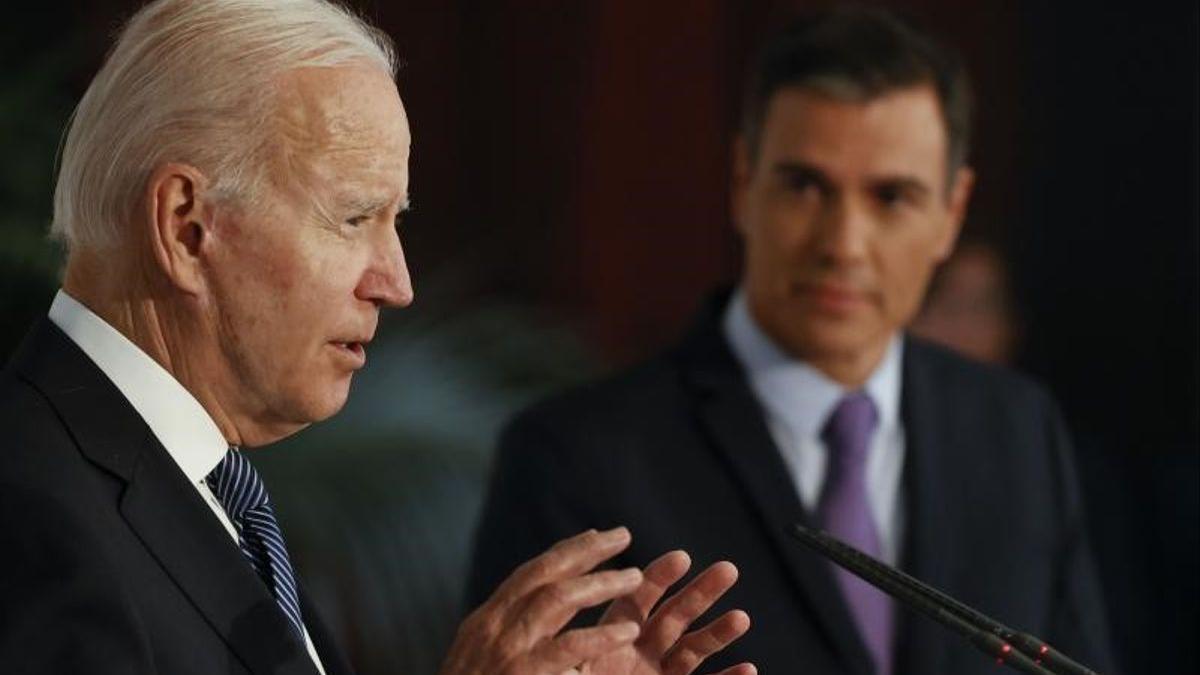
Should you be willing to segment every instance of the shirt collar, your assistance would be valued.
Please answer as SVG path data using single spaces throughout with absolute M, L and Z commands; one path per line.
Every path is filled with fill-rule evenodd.
M 817 439 L 828 416 L 848 390 L 810 365 L 789 355 L 765 334 L 750 314 L 744 291 L 738 288 L 726 309 L 723 321 L 723 330 L 734 354 L 746 372 L 752 387 L 763 404 L 771 414 L 786 422 L 799 438 Z M 898 332 L 889 342 L 883 359 L 870 376 L 863 388 L 876 405 L 880 422 L 879 429 L 885 433 L 898 427 L 903 339 Z
M 125 336 L 63 290 L 59 290 L 47 315 L 96 365 L 112 382 L 138 413 L 190 481 L 194 483 L 201 481 L 220 463 L 228 449 L 228 444 L 215 423 L 198 401 L 166 370 Z

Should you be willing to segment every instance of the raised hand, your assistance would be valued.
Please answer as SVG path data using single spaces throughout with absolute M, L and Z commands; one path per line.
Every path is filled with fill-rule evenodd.
M 730 611 L 703 628 L 685 634 L 688 627 L 736 582 L 737 569 L 728 562 L 717 563 L 704 571 L 673 596 L 660 603 L 668 588 L 684 577 L 691 563 L 684 551 L 670 552 L 649 565 L 644 574 L 635 568 L 616 571 L 591 572 L 598 565 L 628 547 L 631 535 L 624 527 L 601 533 L 590 531 L 561 542 L 517 569 L 490 598 L 463 621 L 440 675 L 551 675 L 562 673 L 593 675 L 686 675 L 748 630 L 750 618 L 742 611 Z M 614 600 L 596 627 L 562 630 L 580 610 Z M 725 670 L 718 675 L 755 675 L 756 669 L 748 663 Z
M 693 672 L 705 659 L 723 649 L 746 632 L 750 626 L 750 617 L 740 609 L 726 612 L 703 628 L 685 633 L 692 623 L 737 581 L 737 569 L 728 562 L 716 563 L 697 576 L 681 590 L 654 608 L 670 587 L 684 577 L 691 565 L 690 557 L 684 551 L 674 551 L 659 558 L 645 569 L 643 583 L 631 594 L 614 601 L 601 619 L 601 626 L 633 621 L 642 627 L 639 637 L 632 643 L 584 664 L 581 669 L 582 675 L 686 675 Z M 719 675 L 755 675 L 757 668 L 745 662 L 722 671 Z
M 630 645 L 639 636 L 639 624 L 632 620 L 614 620 L 595 627 L 560 631 L 582 609 L 601 604 L 633 592 L 641 586 L 644 575 L 636 568 L 614 571 L 591 572 L 597 565 L 624 550 L 630 543 L 630 534 L 624 527 L 604 532 L 589 531 L 560 542 L 544 553 L 520 566 L 487 601 L 468 616 L 461 625 L 441 671 L 441 675 L 548 675 L 567 671 L 580 664 Z

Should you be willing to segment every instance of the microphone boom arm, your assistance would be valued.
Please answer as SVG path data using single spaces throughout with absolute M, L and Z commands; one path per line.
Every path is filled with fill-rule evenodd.
M 926 615 L 967 638 L 973 645 L 999 662 L 1020 671 L 1040 675 L 1099 675 L 1093 671 L 1079 664 L 1032 635 L 1015 631 L 932 587 L 859 551 L 824 532 L 812 530 L 800 524 L 794 524 L 788 532 L 806 546 L 895 598 L 903 604 Z

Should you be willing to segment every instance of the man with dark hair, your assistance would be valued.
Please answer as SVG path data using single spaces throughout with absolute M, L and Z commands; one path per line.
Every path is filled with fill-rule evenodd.
M 1042 389 L 1019 376 L 965 360 L 904 334 L 936 265 L 951 254 L 974 178 L 966 163 L 970 105 L 965 74 L 956 57 L 882 10 L 842 9 L 798 22 L 765 48 L 749 85 L 734 167 L 733 216 L 745 244 L 745 271 L 737 290 L 709 306 L 680 346 L 634 370 L 541 404 L 518 418 L 504 433 L 478 538 L 471 592 L 479 600 L 522 558 L 569 531 L 606 522 L 629 522 L 641 535 L 630 554 L 681 545 L 703 560 L 731 557 L 745 574 L 733 598 L 755 616 L 757 627 L 723 659 L 753 658 L 767 673 L 992 673 L 996 666 L 939 626 L 900 610 L 885 596 L 798 547 L 785 532 L 796 521 L 816 526 L 1016 626 L 1031 631 L 1101 672 L 1111 669 L 1096 578 L 1085 537 L 1069 442 L 1057 407 Z

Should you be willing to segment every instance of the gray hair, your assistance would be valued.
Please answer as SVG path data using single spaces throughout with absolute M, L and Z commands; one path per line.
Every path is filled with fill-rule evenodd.
M 337 66 L 363 62 L 380 67 L 394 77 L 398 66 L 390 38 L 343 7 L 321 0 L 156 0 L 138 11 L 125 26 L 105 62 L 75 110 L 62 149 L 50 236 L 66 243 L 68 249 L 107 249 L 123 244 L 123 230 L 135 216 L 148 177 L 166 161 L 194 165 L 212 180 L 210 195 L 219 201 L 250 200 L 261 189 L 272 116 L 276 106 L 275 86 L 282 75 L 300 68 Z

